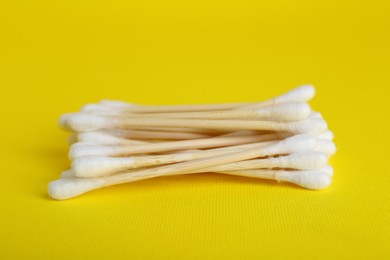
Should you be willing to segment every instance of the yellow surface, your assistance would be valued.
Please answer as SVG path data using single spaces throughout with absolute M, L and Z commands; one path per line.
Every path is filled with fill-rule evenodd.
M 389 1 L 286 1 L 72 1 L 12 1 L 0 1 L 0 38 L 1 134 L 0 259 L 336 259 L 390 259 L 390 216 L 389 127 L 390 9 Z M 314 109 L 322 112 L 335 134 L 338 152 L 331 161 L 336 171 L 332 186 L 325 191 L 315 192 L 272 182 L 211 174 L 153 179 L 92 192 L 76 199 L 60 202 L 49 199 L 46 193 L 47 183 L 68 167 L 66 135 L 57 128 L 57 119 L 61 113 L 78 110 L 82 104 L 103 99 L 118 99 L 147 104 L 169 104 L 202 103 L 261 100 L 281 93 L 302 83 L 311 83 L 317 86 L 317 96 L 311 103 Z

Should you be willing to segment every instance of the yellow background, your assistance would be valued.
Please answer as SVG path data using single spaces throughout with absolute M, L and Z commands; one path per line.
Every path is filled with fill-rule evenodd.
M 1 130 L 0 259 L 303 259 L 390 259 L 390 189 L 389 154 L 390 12 L 389 1 L 335 1 L 280 0 L 274 1 L 213 1 L 207 0 L 167 1 L 75 1 L 23 1 L 0 1 L 0 42 Z M 336 171 L 332 186 L 325 191 L 315 192 L 272 182 L 212 174 L 160 178 L 95 191 L 72 200 L 56 201 L 49 199 L 46 192 L 48 182 L 58 177 L 60 172 L 68 167 L 66 135 L 57 128 L 57 119 L 61 113 L 78 110 L 83 104 L 104 99 L 117 99 L 146 104 L 181 104 L 264 100 L 304 83 L 313 83 L 317 88 L 317 96 L 311 103 L 313 108 L 323 113 L 335 135 L 338 152 L 331 161 Z

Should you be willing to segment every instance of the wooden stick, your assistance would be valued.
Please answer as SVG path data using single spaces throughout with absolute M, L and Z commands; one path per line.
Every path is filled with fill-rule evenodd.
M 183 127 L 159 127 L 141 126 L 135 125 L 130 128 L 124 129 L 120 129 L 108 127 L 99 129 L 101 131 L 115 131 L 115 132 L 119 131 L 144 132 L 144 131 L 151 132 L 162 132 L 175 134 L 176 133 L 182 133 L 195 134 L 212 135 L 216 135 L 225 133 L 229 132 L 228 130 L 218 129 L 207 129 Z M 60 128 L 66 131 L 77 132 L 87 132 L 85 131 L 78 131 L 70 126 L 68 122 L 70 119 L 80 113 L 66 113 L 61 116 L 58 123 Z M 87 116 L 88 114 L 83 113 Z M 94 131 L 90 130 L 88 131 Z
M 167 132 L 167 136 L 164 132 L 158 132 L 150 134 L 143 135 L 143 134 L 138 135 L 136 134 L 132 137 L 146 137 L 144 138 L 136 138 L 138 139 L 142 139 L 143 141 L 126 138 L 117 137 L 111 133 L 107 133 L 102 131 L 91 131 L 93 132 L 88 132 L 76 133 L 72 134 L 68 139 L 68 143 L 71 145 L 78 142 L 84 142 L 92 144 L 101 145 L 121 145 L 144 144 L 149 143 L 155 141 L 167 139 L 171 141 L 178 140 L 190 140 L 210 137 L 212 136 L 184 133 L 178 133 L 176 134 Z M 166 139 L 162 137 L 173 137 Z M 198 138 L 189 138 L 192 136 Z M 130 132 L 127 136 L 131 136 Z M 162 138 L 157 138 L 160 136 Z
M 234 136 L 243 135 L 258 135 L 274 133 L 271 131 L 249 131 L 251 130 L 237 131 L 230 132 L 208 131 L 205 130 L 197 132 L 196 130 L 203 130 L 201 129 L 186 129 L 187 131 L 183 130 L 183 132 L 172 131 L 155 131 L 154 129 L 146 130 L 137 130 L 115 129 L 103 129 L 96 132 L 100 132 L 117 137 L 127 139 L 147 139 L 151 140 L 155 139 L 160 140 L 182 140 L 197 139 L 213 137 L 225 135 L 236 135 Z
M 154 140 L 183 140 L 198 139 L 211 137 L 212 134 L 187 132 L 188 131 L 176 132 L 161 131 L 141 130 L 135 130 L 113 129 L 104 129 L 99 132 L 109 135 L 115 136 L 119 138 L 130 139 Z
M 241 175 L 235 173 L 239 172 L 243 172 L 253 170 L 276 170 L 291 171 L 295 169 L 281 169 L 278 167 L 279 169 L 267 169 L 263 168 L 259 169 L 233 169 L 233 167 L 230 168 L 230 170 L 218 171 L 217 171 L 219 166 L 214 166 L 216 167 L 211 167 L 206 169 L 196 170 L 190 172 L 182 173 L 185 174 L 203 173 L 207 172 L 224 173 L 235 175 Z M 64 171 L 61 174 L 61 178 L 78 178 L 72 169 Z M 327 165 L 320 169 L 331 177 L 333 177 L 334 172 L 333 167 L 329 166 L 331 165 Z M 123 172 L 119 172 L 116 174 L 130 173 L 135 171 L 125 171 Z M 232 163 L 230 164 L 226 164 L 232 166 L 237 163 Z M 242 161 L 245 162 L 251 161 L 253 160 L 248 160 L 246 161 Z M 250 177 L 257 177 L 255 176 L 247 176 Z M 268 157 L 263 157 L 266 158 L 270 158 Z M 247 175 L 243 175 L 241 176 L 245 176 Z
M 329 157 L 333 155 L 336 152 L 337 148 L 334 142 L 333 141 L 323 137 L 322 135 L 317 135 L 316 138 L 317 143 L 314 149 L 314 151 L 317 151 L 325 154 Z M 227 147 L 217 148 L 220 150 L 237 150 L 240 148 L 236 148 L 239 146 L 225 146 Z M 255 144 L 246 144 L 244 149 L 252 148 L 251 147 L 251 145 L 257 145 Z M 288 135 L 288 133 L 286 133 L 285 138 L 290 137 L 293 135 Z
M 76 138 L 75 139 L 79 142 L 84 142 L 93 144 L 106 145 L 126 145 L 143 144 L 147 144 L 148 142 L 143 141 L 135 140 L 120 138 L 107 134 L 103 132 L 82 132 L 84 133 L 80 133 L 76 134 Z
M 321 152 L 325 154 L 329 157 L 333 155 L 336 151 L 336 147 L 333 141 L 328 139 L 322 138 L 322 135 L 320 135 L 315 138 L 317 138 L 317 142 L 316 146 L 314 150 L 315 151 Z M 248 143 L 250 144 L 226 146 L 214 149 L 202 150 L 197 150 L 191 149 L 175 150 L 174 153 L 198 152 L 205 151 L 211 151 L 215 150 L 222 151 L 226 151 L 231 150 L 229 151 L 244 149 L 248 149 L 259 144 L 260 143 L 252 143 L 254 144 Z M 89 140 L 89 142 L 78 142 L 74 144 L 72 148 L 74 149 L 82 147 L 88 147 L 85 149 L 89 149 L 92 145 L 93 146 L 97 144 L 95 140 Z M 117 145 L 129 145 L 140 144 L 133 141 L 135 143 L 129 142 L 131 143 L 123 143 L 107 146 L 110 147 Z M 283 138 L 278 138 L 281 139 L 286 138 L 292 136 L 287 133 L 283 134 Z M 160 152 L 163 153 L 172 154 L 172 151 Z M 268 141 L 263 144 L 268 144 L 276 141 Z M 236 133 L 235 137 L 236 136 L 243 136 L 238 134 L 240 133 Z M 228 137 L 228 135 L 224 135 L 223 137 Z M 142 142 L 145 144 L 148 142 Z M 276 140 L 278 139 L 273 139 Z
M 206 104 L 184 105 L 170 105 L 154 106 L 140 105 L 129 107 L 117 107 L 104 105 L 92 104 L 88 104 L 84 106 L 81 110 L 84 112 L 100 114 L 131 113 L 131 114 L 142 113 L 150 113 L 181 112 L 212 111 L 229 110 L 235 108 L 244 106 L 249 104 L 253 104 L 256 102 L 243 102 L 241 103 L 233 103 L 211 104 Z
M 127 105 L 125 102 L 105 101 L 102 105 L 109 111 L 116 110 L 124 112 L 139 113 L 151 113 L 174 112 L 188 112 L 205 111 L 226 110 L 242 108 L 242 109 L 259 108 L 263 107 L 270 106 L 277 104 L 293 102 L 305 102 L 309 100 L 314 96 L 315 92 L 314 88 L 309 85 L 304 85 L 294 89 L 284 94 L 266 101 L 259 102 L 255 102 L 219 104 L 184 105 L 146 106 L 137 105 L 131 104 Z M 84 109 L 84 112 L 94 112 L 95 108 L 91 109 Z
M 121 158 L 117 158 L 98 156 L 85 157 L 75 160 L 72 164 L 72 169 L 76 177 L 96 177 L 107 176 L 121 171 L 164 164 L 175 163 L 215 156 L 228 153 L 230 151 L 222 150 L 216 151 L 191 152 L 168 155 L 148 156 L 144 156 Z M 297 153 L 275 158 L 267 158 L 250 160 L 221 165 L 209 168 L 208 170 L 214 172 L 236 170 L 242 170 L 262 168 L 287 168 L 305 170 L 315 170 L 320 169 L 326 166 L 328 162 L 328 158 L 324 153 L 318 152 L 307 152 L 305 153 Z
M 316 190 L 321 190 L 326 188 L 331 184 L 332 176 L 329 172 L 333 172 L 333 170 L 329 165 L 323 169 L 319 170 L 308 170 L 304 171 L 298 170 L 283 170 L 261 169 L 215 172 L 217 173 L 263 179 L 275 180 L 279 182 L 288 182 L 302 187 L 307 189 Z M 63 173 L 63 178 L 52 182 L 49 185 L 49 195 L 54 199 L 63 200 L 78 196 L 84 193 L 107 186 L 101 178 L 78 178 L 72 177 L 72 173 L 69 171 Z
M 299 121 L 285 122 L 262 121 L 256 120 L 220 120 L 186 119 L 155 119 L 143 118 L 121 119 L 110 117 L 106 117 L 89 114 L 78 113 L 71 116 L 67 121 L 67 125 L 74 130 L 80 132 L 85 132 L 92 131 L 104 128 L 120 128 L 143 127 L 180 127 L 187 126 L 191 128 L 211 129 L 224 130 L 258 130 L 281 131 L 286 131 L 296 133 L 305 133 L 318 134 L 327 130 L 327 124 L 323 119 L 317 118 L 311 118 Z
M 163 152 L 169 151 L 195 149 L 203 148 L 220 147 L 224 146 L 267 141 L 281 139 L 287 136 L 285 133 L 277 133 L 273 134 L 256 136 L 238 136 L 218 137 L 202 139 L 192 140 L 175 141 L 171 142 L 154 143 L 126 146 L 128 145 L 112 146 L 104 146 L 94 145 L 79 147 L 71 145 L 69 156 L 71 160 L 85 156 L 123 156 L 135 154 L 139 154 Z
M 69 138 L 68 143 L 71 144 L 79 142 L 83 142 L 92 144 L 103 145 L 123 145 L 144 144 L 158 141 L 167 140 L 163 137 L 165 137 L 171 141 L 180 140 L 189 140 L 205 138 L 212 137 L 212 136 L 196 134 L 186 133 L 180 133 L 158 132 L 153 133 L 153 131 L 136 131 L 135 135 L 132 131 L 124 131 L 124 133 L 116 133 L 100 131 L 93 131 L 91 132 L 83 132 L 76 134 L 72 134 Z M 132 137 L 138 139 L 142 139 L 142 141 L 138 140 L 129 139 L 128 137 Z M 125 138 L 117 137 L 121 135 Z
M 311 110 L 310 106 L 306 103 L 285 103 L 273 106 L 255 109 L 247 110 L 232 110 L 218 111 L 196 112 L 188 112 L 166 113 L 137 114 L 117 113 L 117 117 L 130 119 L 131 118 L 173 118 L 196 119 L 253 119 L 257 118 L 264 119 L 280 120 L 291 121 L 302 120 L 308 118 L 310 114 Z

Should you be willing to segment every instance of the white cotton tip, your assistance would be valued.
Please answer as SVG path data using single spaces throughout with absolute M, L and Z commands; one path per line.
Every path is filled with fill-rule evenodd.
M 99 132 L 112 136 L 113 136 L 124 139 L 130 139 L 135 137 L 132 134 L 131 130 L 119 129 L 115 129 L 111 128 L 109 129 L 103 129 L 99 130 Z
M 312 111 L 311 112 L 309 117 L 312 118 L 323 118 L 322 114 L 318 112 Z
M 303 120 L 289 123 L 291 124 L 290 130 L 291 132 L 304 134 L 304 133 L 316 135 L 320 134 L 326 131 L 328 127 L 326 121 L 322 119 L 318 118 L 311 118 Z
M 318 138 L 316 146 L 314 150 L 322 152 L 328 155 L 328 156 L 332 156 L 336 151 L 337 149 L 333 141 Z
M 72 134 L 68 137 L 68 144 L 71 145 L 78 142 L 77 135 L 76 133 Z
M 315 94 L 315 88 L 311 85 L 303 85 L 290 91 L 286 93 L 285 94 L 275 98 L 275 103 L 279 103 L 298 102 L 305 102 L 313 98 Z
M 108 107 L 103 106 L 98 104 L 86 104 L 88 105 L 84 105 L 81 109 L 81 112 L 86 113 L 88 113 L 100 115 L 116 115 L 120 114 L 120 112 L 115 110 Z
M 95 189 L 103 187 L 104 183 L 104 180 L 96 179 L 71 178 L 70 178 L 63 178 L 50 182 L 48 188 L 48 193 L 51 198 L 58 200 L 62 200 L 71 198 L 82 194 Z
M 313 136 L 305 134 L 300 134 L 302 135 L 296 135 L 294 136 L 278 142 L 273 145 L 263 148 L 267 153 L 272 154 L 290 154 L 298 152 L 303 152 L 312 151 L 316 145 L 316 140 Z
M 308 189 L 317 190 L 321 190 L 327 188 L 331 183 L 331 177 L 326 172 L 319 170 L 314 171 L 277 171 L 275 178 L 279 181 L 284 181 L 292 183 Z
M 102 156 L 85 156 L 87 157 L 78 158 L 72 162 L 72 169 L 76 177 L 92 177 L 105 176 L 122 170 L 129 169 L 134 167 L 134 159 L 130 158 L 131 157 L 125 158 L 114 158 Z
M 320 170 L 325 172 L 331 177 L 333 177 L 334 173 L 334 170 L 332 166 L 328 165 L 326 166 Z
M 61 172 L 60 178 L 68 178 L 75 177 L 75 176 L 72 170 L 70 170 L 72 169 Z
M 81 109 L 82 113 L 83 112 L 89 113 L 101 110 L 101 106 L 100 106 L 97 104 L 88 104 L 84 105 Z
M 329 130 L 328 130 L 323 133 L 317 136 L 318 138 L 323 139 L 330 140 L 331 142 L 334 138 L 334 136 L 333 132 L 332 132 Z
M 301 102 L 299 103 L 286 103 L 278 105 L 266 107 L 259 109 L 259 114 L 267 117 L 276 119 L 280 120 L 291 121 L 302 120 L 308 118 L 310 114 L 311 110 L 310 106 L 306 103 Z
M 115 153 L 115 146 L 113 147 L 109 146 L 91 145 L 84 145 L 78 146 L 75 144 L 70 147 L 69 154 L 69 159 L 71 160 L 75 160 L 75 159 L 87 156 L 110 156 Z
M 79 132 L 85 132 L 97 130 L 106 127 L 110 120 L 98 115 L 82 113 L 76 113 L 78 114 L 74 114 L 66 121 L 68 122 L 68 126 L 72 129 Z
M 78 136 L 78 140 L 84 142 L 103 145 L 119 145 L 129 143 L 126 139 L 119 138 L 102 132 L 85 132 L 83 133 L 79 133 Z
M 101 100 L 99 103 L 102 105 L 114 108 L 132 108 L 138 106 L 135 104 L 121 101 L 107 100 Z
M 88 142 L 78 142 L 74 143 L 70 146 L 74 148 L 75 147 L 80 147 L 91 146 L 96 145 L 96 144 Z
M 302 152 L 300 153 L 294 153 L 289 155 L 270 159 L 271 161 L 275 161 L 275 165 L 279 168 L 289 168 L 303 170 L 318 170 L 323 168 L 327 165 L 328 161 L 328 157 L 324 153 L 318 152 Z
M 72 131 L 71 127 L 68 124 L 68 120 L 75 114 L 73 113 L 68 113 L 61 115 L 58 121 L 58 124 L 61 129 L 68 131 Z

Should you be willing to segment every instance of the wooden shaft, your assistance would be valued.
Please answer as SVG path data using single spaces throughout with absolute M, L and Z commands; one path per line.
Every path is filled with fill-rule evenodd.
M 120 156 L 136 154 L 141 154 L 163 152 L 177 150 L 181 150 L 194 149 L 216 147 L 236 145 L 257 142 L 261 142 L 275 140 L 282 136 L 278 134 L 267 134 L 269 135 L 251 136 L 243 136 L 221 137 L 208 138 L 204 139 L 178 141 L 157 143 L 153 143 L 138 145 L 124 146 L 126 145 L 118 146 L 114 146 L 108 147 L 109 149 L 108 154 L 100 154 L 98 155 L 116 156 Z
M 246 111 L 254 110 L 270 106 L 273 106 L 278 104 L 275 99 L 274 97 L 273 99 L 267 100 L 263 102 L 260 102 L 248 104 L 244 106 L 239 107 L 232 109 L 235 111 L 243 111 L 248 110 Z
M 208 151 L 232 151 L 237 150 L 235 151 L 241 150 L 248 149 L 259 146 L 260 145 L 267 146 L 265 145 L 273 144 L 285 138 L 280 137 L 282 138 L 277 138 L 271 141 L 258 142 L 254 143 L 243 144 L 237 145 L 225 146 L 217 148 L 205 149 L 192 149 L 178 150 L 166 152 L 161 153 L 161 155 L 172 154 L 179 154 L 191 152 L 196 153 Z
M 145 144 L 149 142 L 144 141 L 128 139 L 123 138 L 111 135 L 101 132 L 83 132 L 77 134 L 75 140 L 79 142 L 83 142 L 87 143 L 103 145 L 128 145 L 141 144 Z
M 228 110 L 226 111 L 216 111 L 196 112 L 192 112 L 170 113 L 154 113 L 143 115 L 145 114 L 131 115 L 125 114 L 119 115 L 119 117 L 128 119 L 135 118 L 141 118 L 139 117 L 148 118 L 172 118 L 195 119 L 234 119 L 257 118 L 268 118 L 257 110 L 242 110 L 236 111 Z
M 121 138 L 128 139 L 147 139 L 170 140 L 176 140 L 197 139 L 210 137 L 209 135 L 205 134 L 186 132 L 178 132 L 156 131 L 139 130 L 135 130 L 111 131 L 105 131 L 103 130 L 104 133 Z
M 207 168 L 206 169 L 202 169 L 191 171 L 190 173 L 212 172 L 237 171 L 254 169 L 271 168 L 272 168 L 273 162 L 272 163 L 272 158 L 264 158 L 260 159 L 255 159 L 225 164 Z
M 211 129 L 191 128 L 184 128 L 184 126 L 180 127 L 165 127 L 145 126 L 140 126 L 134 125 L 134 126 L 127 128 L 123 129 L 119 129 L 119 130 L 132 131 L 155 131 L 162 132 L 183 133 L 192 133 L 210 135 L 215 135 L 224 133 L 228 132 L 228 130 L 216 129 Z
M 235 103 L 213 104 L 206 104 L 184 105 L 175 105 L 153 106 L 143 106 L 143 105 L 126 108 L 116 108 L 117 111 L 129 112 L 134 113 L 150 113 L 173 112 L 183 112 L 202 111 L 225 110 L 236 108 L 250 104 L 250 102 L 246 103 L 244 102 L 242 103 Z
M 276 180 L 276 171 L 268 169 L 251 169 L 247 170 L 243 169 L 245 170 L 237 170 L 217 171 L 214 172 L 218 173 L 226 174 L 230 175 L 247 177 L 265 179 Z
M 290 129 L 290 124 L 285 122 L 262 121 L 258 120 L 210 120 L 188 119 L 156 119 L 140 118 L 124 119 L 120 120 L 111 118 L 112 125 L 123 128 L 140 127 L 180 127 L 187 126 L 191 128 L 213 129 L 220 130 L 261 130 L 282 131 Z

